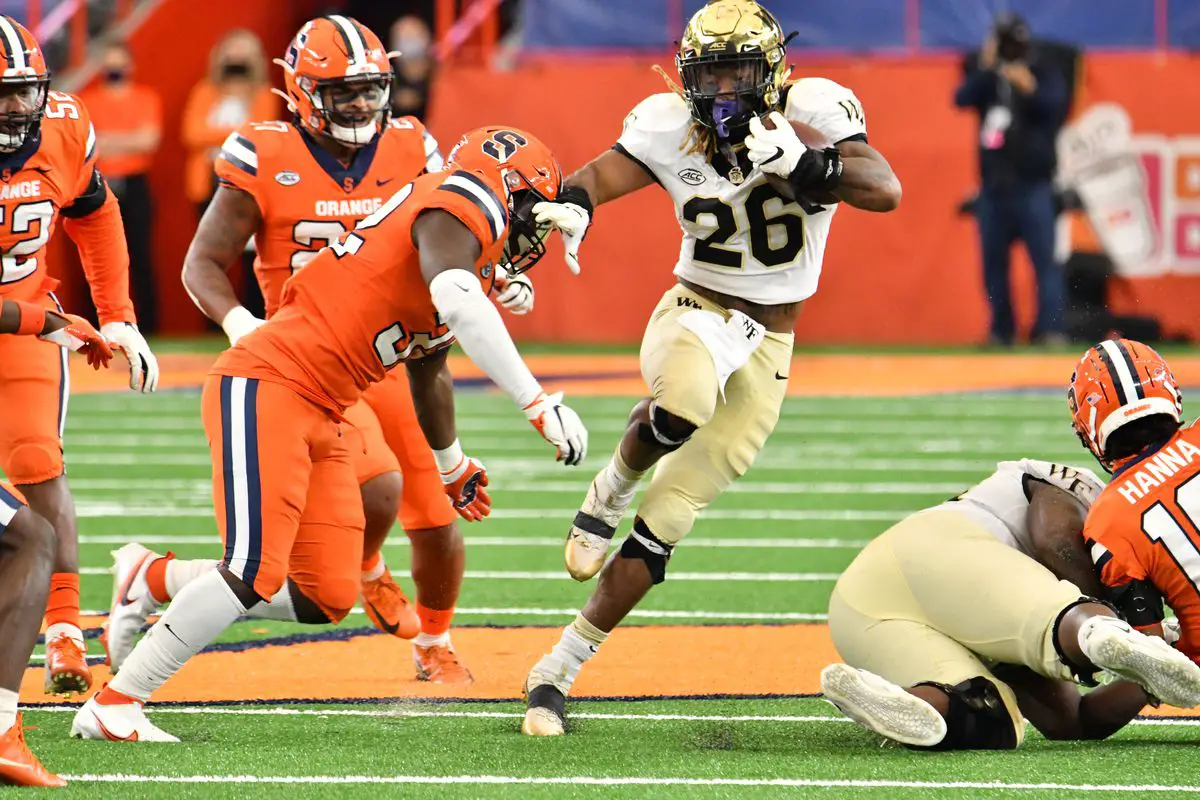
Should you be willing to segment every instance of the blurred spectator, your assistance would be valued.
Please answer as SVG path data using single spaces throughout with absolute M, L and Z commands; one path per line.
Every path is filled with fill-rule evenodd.
M 83 101 L 90 113 L 97 137 L 98 166 L 119 202 L 130 256 L 132 293 L 141 331 L 151 333 L 157 330 L 157 306 L 151 248 L 151 237 L 153 208 L 147 174 L 161 137 L 161 101 L 155 90 L 132 80 L 134 66 L 131 54 L 122 42 L 111 42 L 104 48 L 100 66 L 100 81 L 82 93 Z
M 985 287 L 991 308 L 991 343 L 1011 346 L 1016 335 L 1009 278 L 1011 245 L 1017 238 L 1024 242 L 1035 271 L 1038 288 L 1038 310 L 1030 341 L 1051 344 L 1063 344 L 1063 272 L 1054 255 L 1056 206 L 1052 180 L 1056 166 L 1055 140 L 1068 112 L 1069 94 L 1061 71 L 1031 50 L 1031 32 L 1025 20 L 1014 13 L 999 14 L 977 57 L 966 62 L 964 79 L 954 96 L 957 107 L 974 109 L 980 118 L 979 161 L 981 188 L 975 207 L 981 238 Z
M 390 31 L 390 45 L 392 50 L 400 53 L 392 62 L 396 77 L 392 98 L 393 115 L 398 116 L 414 116 L 424 122 L 427 114 L 434 67 L 433 46 L 430 29 L 423 20 L 415 16 L 404 16 L 394 22 Z
M 267 81 L 267 61 L 260 41 L 250 30 L 236 29 L 227 34 L 211 51 L 208 76 L 193 86 L 183 113 L 183 142 L 189 152 L 185 178 L 185 192 L 202 216 L 216 190 L 216 180 L 213 163 L 224 141 L 232 131 L 251 121 L 270 120 L 276 118 L 278 105 Z M 253 239 L 241 264 L 240 295 L 245 307 L 258 316 L 264 316 L 264 302 L 253 272 Z
M 183 117 L 183 139 L 189 154 L 186 170 L 185 189 L 188 198 L 195 203 L 202 214 L 215 190 L 214 160 L 227 136 L 241 125 L 253 120 L 273 119 L 278 108 L 267 81 L 267 63 L 260 41 L 251 31 L 238 29 L 227 34 L 211 51 L 208 75 L 193 88 L 188 98 Z

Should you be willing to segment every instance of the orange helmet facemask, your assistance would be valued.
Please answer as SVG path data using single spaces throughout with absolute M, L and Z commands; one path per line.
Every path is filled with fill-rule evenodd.
M 390 100 L 393 78 L 389 54 L 375 34 L 352 18 L 339 15 L 330 15 L 310 20 L 300 29 L 289 46 L 285 58 L 275 60 L 285 71 L 286 94 L 274 89 L 285 100 L 304 128 L 317 136 L 327 137 L 344 146 L 357 149 L 369 144 L 386 126 L 391 113 Z
M 1074 430 L 1084 444 L 1107 470 L 1111 471 L 1115 465 L 1105 454 L 1110 437 L 1123 426 L 1136 420 L 1160 414 L 1169 416 L 1178 423 L 1182 421 L 1182 394 L 1168 365 L 1158 353 L 1143 343 L 1125 339 L 1110 339 L 1097 344 L 1085 353 L 1072 376 L 1067 395 Z
M 499 177 L 505 191 L 509 223 L 500 263 L 511 276 L 531 269 L 545 255 L 545 240 L 551 230 L 550 225 L 539 225 L 534 218 L 533 207 L 540 202 L 554 202 L 564 188 L 562 170 L 556 158 L 546 145 L 532 135 L 515 128 L 492 126 L 471 131 L 457 143 L 447 159 L 447 170 L 459 169 Z
M 4 66 L 0 74 L 0 152 L 15 152 L 33 136 L 41 122 L 47 102 L 50 76 L 43 54 L 37 42 L 28 30 L 9 16 L 0 16 L 0 65 Z

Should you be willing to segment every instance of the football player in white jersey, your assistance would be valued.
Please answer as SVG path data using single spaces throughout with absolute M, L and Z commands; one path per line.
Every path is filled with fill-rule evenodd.
M 1120 729 L 1148 704 L 1159 700 L 1187 709 L 1200 702 L 1200 668 L 1162 639 L 1135 631 L 1099 600 L 1100 585 L 1082 545 L 1083 518 L 1104 485 L 1089 470 L 1027 459 L 1000 463 L 995 474 L 953 500 L 904 519 L 870 543 L 841 575 L 830 598 L 828 627 L 843 663 L 829 665 L 820 674 L 823 694 L 850 718 L 889 739 L 920 749 L 1014 749 L 1024 738 L 1024 717 L 1051 739 L 1102 739 Z M 1098 669 L 1126 678 L 1081 695 L 1074 681 L 1090 683 Z
M 523 730 L 532 735 L 563 734 L 565 696 L 581 666 L 654 585 L 664 580 L 671 551 L 692 528 L 696 515 L 748 469 L 778 421 L 791 363 L 794 325 L 805 300 L 815 292 L 836 200 L 867 210 L 889 211 L 898 205 L 901 185 L 884 158 L 867 143 L 862 106 L 850 90 L 820 77 L 790 82 L 783 31 L 771 13 L 752 0 L 713 0 L 690 19 L 676 60 L 683 87 L 647 98 L 629 114 L 617 144 L 571 176 L 559 201 L 534 208 L 539 221 L 557 228 L 565 236 L 568 266 L 578 273 L 578 251 L 594 207 L 658 182 L 672 197 L 683 234 L 675 286 L 665 294 L 652 315 L 641 346 L 640 367 L 652 395 L 636 405 L 615 455 L 595 478 L 568 534 L 565 557 L 569 573 L 580 581 L 591 579 L 605 564 L 610 543 L 642 477 L 657 464 L 629 535 L 603 572 L 593 596 L 552 651 L 536 664 L 525 682 L 529 705 Z M 810 149 L 800 140 L 790 121 L 804 122 L 829 141 L 827 149 Z

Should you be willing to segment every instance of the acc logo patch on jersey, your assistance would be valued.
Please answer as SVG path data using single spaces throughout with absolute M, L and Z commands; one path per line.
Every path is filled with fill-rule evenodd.
M 296 184 L 300 181 L 300 177 L 297 173 L 289 171 L 283 171 L 275 174 L 275 180 L 280 184 L 284 186 L 291 186 Z
M 678 174 L 681 180 L 689 185 L 696 186 L 704 183 L 706 179 L 703 173 L 699 170 L 692 168 L 681 170 Z

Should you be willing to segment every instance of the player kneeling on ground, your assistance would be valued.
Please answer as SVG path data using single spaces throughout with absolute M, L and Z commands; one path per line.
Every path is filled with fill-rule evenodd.
M 1076 577 L 1092 592 L 1099 588 L 1085 562 L 1082 573 L 1077 562 L 1056 573 L 1038 561 L 1055 564 L 1063 542 L 1079 542 L 1085 513 L 1104 486 L 1087 470 L 1028 460 L 1001 463 L 993 475 L 952 501 L 907 517 L 867 545 L 840 577 L 829 601 L 829 627 L 835 646 L 846 663 L 829 665 L 821 673 L 822 691 L 843 713 L 870 730 L 911 747 L 945 750 L 1017 748 L 1024 737 L 1024 716 L 1049 739 L 1101 739 L 1120 729 L 1146 705 L 1159 700 L 1185 709 L 1200 703 L 1200 668 L 1159 638 L 1143 635 L 1117 616 L 1110 606 L 1089 596 L 1066 577 Z M 1125 678 L 1082 695 L 1073 681 L 1090 682 L 1099 669 Z
M 363 513 L 353 462 L 341 430 L 342 414 L 393 367 L 405 363 L 421 429 L 446 469 L 445 488 L 455 506 L 477 519 L 490 513 L 487 472 L 479 461 L 464 455 L 456 435 L 453 383 L 445 357 L 456 337 L 467 354 L 516 404 L 566 465 L 577 465 L 586 455 L 587 433 L 578 416 L 555 395 L 548 397 L 522 360 L 480 281 L 502 263 L 513 276 L 529 268 L 543 256 L 546 229 L 534 225 L 532 207 L 556 199 L 562 188 L 561 168 L 546 146 L 530 135 L 513 129 L 484 128 L 464 136 L 450 156 L 446 170 L 419 177 L 311 261 L 286 284 L 277 313 L 218 358 L 203 387 L 202 414 L 213 462 L 215 515 L 225 546 L 223 563 L 189 582 L 125 661 L 117 676 L 77 712 L 71 730 L 76 737 L 125 741 L 178 741 L 149 722 L 142 703 L 189 660 L 242 615 L 290 618 L 313 624 L 341 621 L 358 599 L 360 579 Z
M 3 641 L 0 647 L 0 784 L 51 787 L 66 786 L 66 781 L 45 769 L 25 744 L 22 717 L 18 710 L 20 685 L 38 637 L 54 565 L 57 536 L 48 521 L 31 510 L 20 493 L 8 483 L 0 481 L 0 627 L 3 631 Z M 4 299 L 0 305 L 0 333 L 35 336 L 68 349 L 81 351 L 97 369 L 108 364 L 114 354 L 106 340 L 83 319 L 52 311 L 39 304 Z

